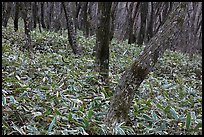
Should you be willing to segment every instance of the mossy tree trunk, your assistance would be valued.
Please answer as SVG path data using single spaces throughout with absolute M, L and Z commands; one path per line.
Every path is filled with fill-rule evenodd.
M 154 37 L 152 37 L 144 50 L 134 62 L 124 73 L 122 76 L 118 86 L 117 86 L 111 101 L 109 109 L 107 115 L 105 119 L 107 126 L 113 126 L 118 123 L 125 122 L 127 122 L 128 118 L 128 113 L 136 92 L 138 88 L 142 82 L 147 76 L 150 71 L 152 71 L 153 68 L 159 57 L 161 57 L 167 48 L 168 48 L 173 45 L 171 44 L 174 40 L 179 34 L 180 30 L 182 27 L 185 16 L 185 9 L 186 4 L 184 3 L 175 3 L 175 8 L 166 21 Z
M 110 25 L 111 11 L 111 7 L 112 3 L 110 2 L 99 2 L 98 5 L 98 20 L 96 38 L 96 63 L 97 67 L 96 68 L 97 70 L 100 74 L 102 81 L 106 85 L 108 84 L 109 68 L 109 51 L 110 35 Z

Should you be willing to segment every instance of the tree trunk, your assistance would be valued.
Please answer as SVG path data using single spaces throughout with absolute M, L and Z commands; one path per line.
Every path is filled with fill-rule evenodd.
M 25 3 L 21 3 L 21 5 L 20 5 L 22 9 L 22 14 L 24 22 L 24 28 L 26 36 L 25 39 L 26 43 L 25 44 L 25 49 L 26 47 L 29 53 L 32 52 L 33 52 L 33 46 L 31 44 L 31 40 L 30 31 L 32 26 L 31 9 L 31 3 L 29 2 L 23 2 Z
M 138 38 L 138 45 L 142 45 L 144 41 L 145 35 L 146 20 L 147 16 L 148 4 L 147 2 L 141 2 L 141 8 L 140 6 L 141 15 L 140 13 L 141 20 L 139 33 Z
M 37 24 L 37 18 L 38 18 L 37 14 L 38 8 L 37 10 L 38 6 L 37 8 L 37 2 L 33 2 L 32 6 L 33 8 L 33 28 L 36 28 Z
M 159 57 L 161 57 L 166 49 L 170 47 L 172 42 L 178 36 L 183 24 L 185 16 L 185 3 L 175 3 L 175 8 L 161 28 L 159 30 L 155 36 L 151 39 L 144 50 L 129 68 L 123 74 L 110 103 L 110 106 L 107 114 L 105 119 L 107 126 L 114 126 L 118 123 L 125 122 L 128 120 L 128 113 L 136 92 L 138 88 L 142 82 L 148 74 L 153 68 Z
M 88 2 L 83 2 L 82 5 L 82 13 L 83 11 L 82 16 L 82 23 L 83 21 L 82 25 L 82 29 L 84 33 L 86 38 L 89 36 L 89 32 L 88 17 L 88 12 L 87 14 L 88 10 L 87 12 L 88 6 Z
M 47 29 L 46 28 L 44 20 L 44 2 L 41 2 L 41 24 L 43 29 Z
M 70 16 L 70 12 L 68 11 L 67 13 L 66 7 L 64 2 L 62 2 L 62 4 L 64 11 L 67 24 L 68 33 L 68 37 L 69 43 L 70 44 L 72 49 L 75 55 L 76 54 L 81 54 L 82 52 L 81 46 L 80 48 L 78 45 L 76 39 L 76 34 L 74 30 L 73 22 Z
M 110 34 L 110 16 L 111 7 L 112 3 L 110 2 L 99 2 L 98 5 L 98 27 L 96 35 L 96 57 L 97 71 L 99 71 L 102 81 L 106 86 L 108 82 L 109 64 L 109 52 Z
M 12 6 L 12 2 L 3 2 L 3 8 L 4 8 L 2 21 L 2 25 L 5 27 L 7 27 L 7 25 L 10 15 Z
M 148 15 L 147 20 L 147 28 L 145 33 L 146 35 L 145 43 L 149 43 L 147 42 L 152 38 L 153 32 L 153 6 L 152 2 L 149 2 L 148 5 L 148 13 L 147 17 Z
M 113 39 L 114 35 L 115 26 L 114 21 L 115 23 L 115 16 L 117 15 L 115 15 L 118 4 L 118 2 L 114 2 L 112 5 L 111 12 L 111 23 L 110 36 L 110 41 Z
M 15 11 L 14 24 L 14 28 L 15 32 L 18 31 L 18 26 L 19 12 L 19 2 L 16 2 L 15 5 Z

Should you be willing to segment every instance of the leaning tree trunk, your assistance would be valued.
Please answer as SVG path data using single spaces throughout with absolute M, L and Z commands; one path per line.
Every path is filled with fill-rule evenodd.
M 68 38 L 69 44 L 70 44 L 72 49 L 75 55 L 76 54 L 81 54 L 82 50 L 81 47 L 78 46 L 76 39 L 76 33 L 74 29 L 73 22 L 71 18 L 69 10 L 67 13 L 66 7 L 64 2 L 62 2 L 62 5 L 65 13 L 66 23 L 67 21 L 68 34 Z
M 111 7 L 112 3 L 110 2 L 99 2 L 98 5 L 98 24 L 97 28 L 98 27 L 96 35 L 96 60 L 97 68 L 96 66 L 97 71 L 99 71 L 102 81 L 106 85 L 108 85 L 109 66 L 109 51 L 110 35 L 110 22 L 111 14 L 110 16 Z
M 186 4 L 184 3 L 174 3 L 178 5 L 175 9 L 174 12 L 171 13 L 166 21 L 156 34 L 149 42 L 144 50 L 139 56 L 137 60 L 135 60 L 133 64 L 126 70 L 122 76 L 118 86 L 117 86 L 111 101 L 109 109 L 105 119 L 107 126 L 114 126 L 118 123 L 125 122 L 127 122 L 128 118 L 128 113 L 136 92 L 138 88 L 142 82 L 148 74 L 153 68 L 159 57 L 161 57 L 165 50 L 170 47 L 172 42 L 179 34 L 180 30 L 182 27 L 185 15 L 185 8 Z

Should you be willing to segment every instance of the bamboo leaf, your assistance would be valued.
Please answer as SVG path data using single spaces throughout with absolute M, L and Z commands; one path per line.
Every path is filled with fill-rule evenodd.
M 52 129 L 56 122 L 56 116 L 55 116 L 52 121 L 50 125 L 49 124 L 48 133 L 51 132 Z
M 191 115 L 189 111 L 186 118 L 186 128 L 188 131 L 191 123 Z
M 177 120 L 179 119 L 178 113 L 176 112 L 174 108 L 170 108 L 170 112 L 173 117 Z
M 90 120 L 92 116 L 93 112 L 91 108 L 88 112 L 88 119 Z

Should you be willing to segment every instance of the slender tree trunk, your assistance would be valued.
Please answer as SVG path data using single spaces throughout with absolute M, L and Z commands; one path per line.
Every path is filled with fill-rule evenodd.
M 41 24 L 43 29 L 47 29 L 46 28 L 44 20 L 44 2 L 41 2 Z
M 2 21 L 2 25 L 5 27 L 7 27 L 7 25 L 10 15 L 12 6 L 12 2 L 3 2 L 3 8 L 4 8 Z
M 154 12 L 153 7 L 153 2 L 151 2 L 150 1 L 148 10 L 149 16 L 147 24 L 146 37 L 146 42 L 144 43 L 148 43 L 151 38 L 152 38 L 153 34 L 153 22 L 154 24 L 153 19 L 153 10 Z
M 19 12 L 19 2 L 16 2 L 15 7 L 15 11 L 14 24 L 14 28 L 15 32 L 18 31 L 18 26 Z
M 72 49 L 74 54 L 81 54 L 82 52 L 81 46 L 80 48 L 78 45 L 76 39 L 76 32 L 74 30 L 73 22 L 70 16 L 70 12 L 68 11 L 67 13 L 66 7 L 64 2 L 62 2 L 62 4 L 64 11 L 67 24 L 68 33 L 68 37 L 69 43 Z
M 109 52 L 110 34 L 110 15 L 111 7 L 112 3 L 110 2 L 99 2 L 98 5 L 98 27 L 96 35 L 96 57 L 97 71 L 99 71 L 102 81 L 106 85 L 108 85 L 109 61 Z
M 76 6 L 75 19 L 74 18 L 75 24 L 75 31 L 77 31 L 77 29 L 81 29 L 79 27 L 78 17 L 81 9 L 81 2 L 76 2 Z
M 88 18 L 87 10 L 88 8 L 88 2 L 83 2 L 82 5 L 83 5 L 82 8 L 82 13 L 83 11 L 82 18 L 83 18 L 82 21 L 82 29 L 85 34 L 85 37 L 88 37 L 89 35 L 89 31 Z
M 31 10 L 31 3 L 29 2 L 23 2 L 25 3 L 21 3 L 22 13 L 23 18 L 24 22 L 24 27 L 26 36 L 25 39 L 26 43 L 25 44 L 25 49 L 26 47 L 29 53 L 32 52 L 33 52 L 33 46 L 31 44 L 31 39 L 30 32 L 32 25 Z
M 136 92 L 138 88 L 142 82 L 147 76 L 150 71 L 152 71 L 153 68 L 159 57 L 161 57 L 167 48 L 169 48 L 174 40 L 179 34 L 181 28 L 182 28 L 185 16 L 186 3 L 175 3 L 175 8 L 168 18 L 164 24 L 159 30 L 155 36 L 151 39 L 144 50 L 134 62 L 124 73 L 122 76 L 118 86 L 117 86 L 111 101 L 109 109 L 107 115 L 105 119 L 107 126 L 114 126 L 118 123 L 125 122 L 128 120 L 128 113 Z
M 38 6 L 37 8 L 37 2 L 33 2 L 32 6 L 33 8 L 33 28 L 36 28 L 37 24 L 37 20 L 38 16 L 37 17 L 37 12 L 38 8 L 37 10 Z
M 115 17 L 116 15 L 115 14 L 117 9 L 118 3 L 119 2 L 115 2 L 112 4 L 111 13 L 111 26 L 110 37 L 110 41 L 113 39 L 114 35 L 115 26 L 114 21 L 115 23 Z
M 138 38 L 138 45 L 142 45 L 144 41 L 145 35 L 145 29 L 146 23 L 147 13 L 148 3 L 146 2 L 141 2 L 141 8 L 140 6 L 141 15 L 140 13 L 141 21 L 140 28 Z
M 128 44 L 134 43 L 136 41 L 136 37 L 134 33 L 133 34 L 134 30 L 134 26 L 133 28 L 134 24 L 136 15 L 138 11 L 138 8 L 140 4 L 140 2 L 137 2 L 135 5 L 134 2 L 132 2 L 129 7 L 128 10 L 128 25 L 129 23 L 128 28 L 128 36 L 129 34 L 128 39 Z

